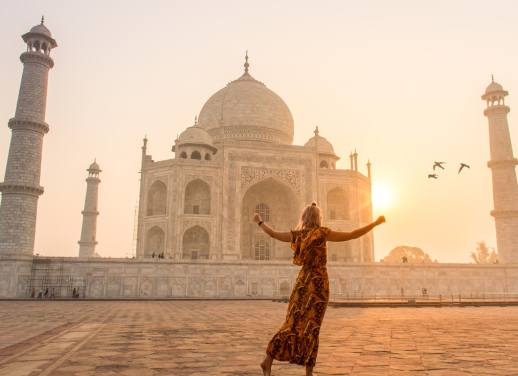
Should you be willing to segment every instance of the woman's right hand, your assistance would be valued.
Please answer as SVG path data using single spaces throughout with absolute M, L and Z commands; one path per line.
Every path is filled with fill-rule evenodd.
M 262 219 L 259 213 L 255 213 L 254 216 L 253 220 L 254 220 L 255 223 L 258 223 L 262 221 Z
M 384 216 L 380 216 L 376 219 L 375 224 L 378 225 L 379 225 L 385 222 L 386 220 Z

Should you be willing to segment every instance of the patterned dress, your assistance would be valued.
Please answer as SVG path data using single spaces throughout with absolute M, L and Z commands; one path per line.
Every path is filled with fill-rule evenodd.
M 278 332 L 274 335 L 267 347 L 267 353 L 274 359 L 311 367 L 315 365 L 319 343 L 319 331 L 326 310 L 329 297 L 329 284 L 326 266 L 327 256 L 326 238 L 330 230 L 325 226 L 297 231 L 291 231 L 292 235 L 291 247 L 294 252 L 293 264 L 302 266 L 291 294 L 285 321 Z

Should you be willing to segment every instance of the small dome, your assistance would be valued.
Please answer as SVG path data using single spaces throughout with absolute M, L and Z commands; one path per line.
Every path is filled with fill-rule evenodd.
M 304 147 L 315 149 L 315 147 L 317 147 L 320 154 L 326 154 L 335 155 L 334 149 L 331 143 L 325 138 L 319 135 L 318 126 L 315 131 L 315 136 L 311 137 L 304 145 Z
M 493 81 L 486 87 L 485 93 L 487 94 L 495 92 L 500 92 L 504 91 L 503 87 L 500 84 Z
M 190 144 L 205 145 L 212 146 L 213 142 L 212 138 L 206 130 L 197 125 L 192 125 L 194 126 L 189 127 L 182 132 L 178 138 L 178 145 L 186 144 Z
M 101 171 L 100 167 L 96 161 L 95 159 L 94 162 L 89 166 L 88 171 L 96 171 L 100 172 Z
M 42 23 L 31 28 L 30 33 L 41 34 L 46 36 L 50 38 L 52 37 L 50 30 Z

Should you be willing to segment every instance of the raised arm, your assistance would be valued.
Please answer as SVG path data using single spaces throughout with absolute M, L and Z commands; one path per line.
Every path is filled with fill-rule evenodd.
M 375 221 L 370 224 L 352 231 L 350 232 L 345 232 L 335 231 L 331 230 L 328 234 L 327 239 L 328 241 L 337 242 L 345 241 L 358 238 L 372 230 L 375 227 L 380 224 L 385 222 L 385 216 L 380 216 Z
M 284 242 L 291 242 L 291 233 L 289 232 L 280 232 L 276 231 L 272 228 L 263 222 L 261 216 L 257 213 L 256 213 L 253 218 L 255 223 L 261 223 L 260 228 L 271 237 Z

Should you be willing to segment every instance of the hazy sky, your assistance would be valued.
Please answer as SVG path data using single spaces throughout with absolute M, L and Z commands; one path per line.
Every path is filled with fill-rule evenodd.
M 383 192 L 392 192 L 394 199 L 390 207 L 375 208 L 375 214 L 385 214 L 389 222 L 374 231 L 376 260 L 398 245 L 418 246 L 441 262 L 466 262 L 477 241 L 484 240 L 492 247 L 496 244 L 493 218 L 489 215 L 492 205 L 487 119 L 482 114 L 485 105 L 480 98 L 492 74 L 510 93 L 510 127 L 515 146 L 518 141 L 518 125 L 512 122 L 518 103 L 518 52 L 516 48 L 518 3 L 514 1 L 264 1 L 39 1 L 3 0 L 0 18 L 1 61 L 0 65 L 0 176 L 3 180 L 10 136 L 7 122 L 14 114 L 22 68 L 18 57 L 25 47 L 20 35 L 39 22 L 42 13 L 59 46 L 52 53 L 56 65 L 50 73 L 47 114 L 50 131 L 45 137 L 41 179 L 46 191 L 39 201 L 35 251 L 45 255 L 77 256 L 84 200 L 86 169 L 95 156 L 103 170 L 101 177 L 98 229 L 98 252 L 104 256 L 126 256 L 132 246 L 135 207 L 137 203 L 141 139 L 148 134 L 149 150 L 155 160 L 172 158 L 171 147 L 177 134 L 190 125 L 209 96 L 242 73 L 244 50 L 249 49 L 251 74 L 281 96 L 290 108 L 295 120 L 295 144 L 304 144 L 318 124 L 322 135 L 333 142 L 336 153 L 342 158 L 338 167 L 348 168 L 348 153 L 356 147 L 363 171 L 368 157 L 373 163 L 373 183 Z M 449 169 L 436 181 L 427 180 L 432 160 L 447 160 Z M 459 176 L 455 171 L 460 160 L 471 164 L 471 170 Z

